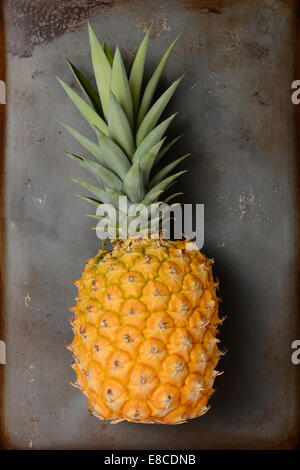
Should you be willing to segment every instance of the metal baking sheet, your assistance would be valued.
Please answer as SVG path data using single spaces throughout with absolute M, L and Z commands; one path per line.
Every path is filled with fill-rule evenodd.
M 4 449 L 264 449 L 295 448 L 299 439 L 299 368 L 291 362 L 291 342 L 300 338 L 298 302 L 298 168 L 296 107 L 291 103 L 291 83 L 296 77 L 298 2 L 279 0 L 153 0 L 149 2 L 138 0 L 7 0 L 4 5 L 5 47 L 1 62 L 6 65 L 7 105 L 1 105 L 5 125 L 2 134 L 2 207 L 3 241 L 1 250 L 3 322 L 2 339 L 6 341 L 7 363 L 1 366 L 1 439 Z M 61 118 L 83 132 L 90 132 L 54 78 L 56 72 L 76 87 L 65 60 L 68 56 L 91 78 L 92 72 L 88 47 L 87 22 L 89 18 L 100 38 L 112 45 L 118 43 L 128 59 L 151 24 L 152 30 L 147 73 L 151 72 L 163 50 L 180 31 L 181 37 L 169 62 L 160 88 L 185 72 L 185 77 L 169 108 L 180 112 L 170 133 L 185 132 L 185 137 L 175 150 L 178 155 L 191 151 L 194 157 L 188 163 L 189 174 L 180 180 L 179 189 L 185 191 L 185 202 L 205 204 L 205 252 L 215 259 L 215 274 L 221 280 L 222 314 L 229 315 L 221 331 L 222 344 L 229 350 L 218 366 L 225 373 L 216 380 L 217 392 L 211 400 L 212 409 L 204 416 L 181 426 L 145 425 L 126 423 L 112 425 L 88 415 L 85 397 L 68 384 L 75 377 L 70 367 L 71 355 L 65 348 L 72 336 L 68 320 L 68 307 L 73 304 L 76 291 L 71 281 L 78 277 L 87 258 L 96 253 L 99 243 L 86 217 L 84 202 L 75 198 L 77 188 L 68 180 L 69 176 L 81 178 L 83 171 L 62 155 L 63 149 L 77 150 L 78 146 L 56 123 Z

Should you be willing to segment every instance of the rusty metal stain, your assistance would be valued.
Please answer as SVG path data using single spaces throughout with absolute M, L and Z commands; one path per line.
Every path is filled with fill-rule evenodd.
M 116 5 L 128 4 L 128 8 L 140 8 L 142 1 L 126 0 L 72 0 L 67 2 L 59 0 L 8 0 L 6 10 L 7 20 L 10 24 L 7 40 L 7 49 L 10 54 L 22 57 L 30 57 L 34 48 L 39 45 L 48 43 L 60 36 L 81 26 L 84 20 L 88 19 L 94 10 L 111 8 Z M 221 14 L 225 8 L 230 8 L 235 0 L 182 0 L 184 7 L 202 15 Z M 152 6 L 145 4 L 143 19 L 136 17 L 136 22 L 144 30 L 152 27 L 152 36 L 163 30 L 169 30 L 163 19 L 155 16 Z M 262 57 L 269 52 L 256 43 L 248 43 L 247 48 L 255 55 Z M 281 0 L 284 4 L 293 2 L 293 0 Z
M 214 14 L 222 14 L 224 8 L 230 7 L 234 0 L 182 0 L 186 9 L 197 12 L 201 14 L 207 15 Z
M 75 28 L 81 25 L 84 20 L 88 19 L 93 10 L 109 8 L 121 2 L 118 0 L 72 0 L 67 2 L 59 0 L 8 0 L 7 4 L 6 13 L 7 20 L 11 25 L 8 37 L 8 52 L 19 57 L 30 57 L 34 48 L 41 44 L 47 44 L 67 31 L 71 31 Z

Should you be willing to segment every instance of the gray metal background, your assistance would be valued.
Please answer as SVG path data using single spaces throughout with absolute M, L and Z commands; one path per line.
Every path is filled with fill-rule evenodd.
M 299 435 L 299 383 L 296 366 L 291 364 L 291 342 L 299 337 L 297 280 L 297 147 L 294 108 L 290 99 L 290 85 L 295 78 L 297 1 L 237 0 L 201 1 L 181 0 L 149 1 L 9 0 L 5 2 L 7 45 L 7 107 L 5 157 L 5 196 L 4 337 L 7 344 L 7 364 L 4 368 L 2 423 L 2 439 L 4 447 L 43 449 L 150 449 L 289 448 L 295 446 Z M 96 253 L 99 243 L 83 215 L 90 208 L 74 197 L 78 190 L 67 177 L 82 177 L 84 172 L 61 154 L 63 149 L 78 151 L 78 145 L 55 123 L 59 117 L 83 132 L 90 132 L 54 78 L 55 72 L 76 86 L 64 58 L 68 57 L 91 77 L 92 72 L 89 54 L 86 21 L 89 17 L 100 38 L 112 46 L 117 42 L 128 59 L 142 39 L 144 30 L 152 24 L 147 70 L 149 75 L 162 52 L 179 31 L 181 38 L 168 64 L 161 87 L 185 72 L 185 77 L 169 109 L 180 111 L 171 133 L 185 131 L 185 137 L 176 150 L 176 156 L 191 150 L 194 158 L 185 165 L 191 171 L 181 179 L 178 189 L 185 191 L 185 202 L 205 203 L 205 252 L 215 259 L 215 273 L 220 280 L 223 314 L 229 314 L 221 333 L 222 343 L 230 350 L 219 365 L 225 373 L 216 380 L 217 392 L 211 401 L 212 410 L 201 418 L 177 427 L 123 423 L 114 426 L 88 415 L 85 397 L 68 384 L 74 377 L 69 365 L 71 356 L 64 346 L 72 337 L 68 321 L 68 306 L 72 305 L 76 292 L 71 280 L 79 276 L 86 259 Z

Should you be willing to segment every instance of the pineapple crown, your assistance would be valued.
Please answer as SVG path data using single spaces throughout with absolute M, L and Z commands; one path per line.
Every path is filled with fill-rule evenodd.
M 164 136 L 165 132 L 176 115 L 176 113 L 159 123 L 161 117 L 182 78 L 176 79 L 153 104 L 153 100 L 160 77 L 178 38 L 178 35 L 163 55 L 147 85 L 143 88 L 143 78 L 146 55 L 150 33 L 149 29 L 135 54 L 128 75 L 118 45 L 113 55 L 106 43 L 102 47 L 89 23 L 89 39 L 94 73 L 98 92 L 83 74 L 68 60 L 70 67 L 87 98 L 89 103 L 80 96 L 66 83 L 60 77 L 56 77 L 71 100 L 96 133 L 97 143 L 91 140 L 64 122 L 58 121 L 75 139 L 93 155 L 95 159 L 67 152 L 65 154 L 93 174 L 98 182 L 98 186 L 76 179 L 70 178 L 90 192 L 94 197 L 78 196 L 97 206 L 108 203 L 117 208 L 120 196 L 127 196 L 130 204 L 142 203 L 147 207 L 159 201 L 166 203 L 183 193 L 176 193 L 162 199 L 162 195 L 184 171 L 172 173 L 173 169 L 190 154 L 186 154 L 157 170 L 157 165 L 171 148 L 182 136 L 181 135 L 168 142 Z

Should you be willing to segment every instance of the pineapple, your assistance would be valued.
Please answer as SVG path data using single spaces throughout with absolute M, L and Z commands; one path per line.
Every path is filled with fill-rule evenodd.
M 98 418 L 118 422 L 123 420 L 148 423 L 178 424 L 202 415 L 209 409 L 208 401 L 213 392 L 214 379 L 219 373 L 215 368 L 221 354 L 216 337 L 221 320 L 218 315 L 217 283 L 212 275 L 212 261 L 195 247 L 187 249 L 187 240 L 166 240 L 160 235 L 152 238 L 150 232 L 148 236 L 112 240 L 112 250 L 106 249 L 103 244 L 96 256 L 88 260 L 80 278 L 75 282 L 79 293 L 70 320 L 75 338 L 69 346 L 74 358 L 73 368 L 77 376 L 76 386 L 86 395 L 90 412 Z M 65 123 L 61 123 L 96 159 L 65 153 L 94 175 L 100 183 L 96 186 L 80 180 L 73 180 L 91 193 L 93 197 L 79 196 L 96 207 L 107 202 L 117 207 L 118 196 L 125 195 L 131 204 L 142 202 L 147 205 L 161 200 L 161 196 L 182 172 L 170 173 L 186 156 L 179 158 L 157 171 L 156 165 L 179 138 L 166 143 L 164 135 L 175 114 L 159 123 L 162 114 L 182 78 L 177 80 L 152 104 L 156 88 L 165 65 L 176 42 L 176 38 L 162 57 L 146 87 L 142 90 L 144 66 L 149 37 L 148 31 L 133 59 L 129 74 L 127 74 L 118 46 L 113 55 L 105 43 L 103 49 L 89 24 L 89 38 L 97 91 L 80 71 L 69 61 L 71 69 L 89 101 L 83 99 L 61 79 L 57 77 L 65 91 L 96 133 L 97 144 Z

